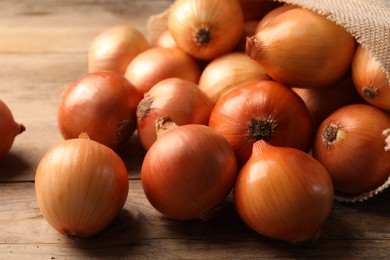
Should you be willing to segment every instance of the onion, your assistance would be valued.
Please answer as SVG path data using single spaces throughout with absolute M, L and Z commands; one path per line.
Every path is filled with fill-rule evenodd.
M 15 137 L 24 131 L 25 131 L 25 128 L 23 124 L 20 124 L 16 122 L 9 107 L 1 100 L 0 101 L 0 134 L 1 138 L 0 145 L 0 159 L 1 159 L 7 155 L 11 148 L 14 142 Z
M 136 129 L 136 109 L 138 104 L 142 97 L 128 81 L 122 75 L 112 71 L 102 71 L 89 74 L 76 81 L 69 84 L 63 92 L 58 112 L 58 123 L 61 133 L 65 139 L 77 138 L 81 132 L 87 132 L 90 138 L 114 149 L 120 148 L 123 144 L 127 142 Z
M 172 36 L 172 35 L 168 29 L 164 30 L 157 39 L 156 43 L 155 44 L 156 47 L 172 48 L 177 47 L 176 43 Z
M 354 104 L 340 108 L 327 117 L 320 126 L 316 135 L 313 147 L 313 156 L 327 168 L 333 180 L 335 190 L 342 196 L 349 197 L 353 200 L 359 200 L 366 199 L 381 190 L 389 177 L 390 173 L 390 151 L 385 147 L 389 145 L 388 138 L 384 133 L 390 128 L 390 116 L 379 109 L 369 105 L 363 104 Z
M 177 48 L 172 48 L 154 47 L 143 52 L 133 59 L 133 60 L 129 65 L 126 71 L 125 76 L 135 87 L 140 93 L 145 93 L 156 84 L 160 81 L 172 77 L 176 77 L 197 83 L 200 75 L 200 70 L 195 60 L 183 51 Z
M 35 187 L 38 204 L 45 219 L 55 230 L 73 239 L 85 238 L 96 234 L 106 228 L 114 219 L 123 207 L 128 195 L 128 177 L 126 167 L 118 155 L 108 147 L 89 139 L 83 133 L 80 138 L 67 140 L 51 148 L 42 158 L 37 169 L 35 179 Z
M 191 124 L 202 124 L 207 125 L 213 105 L 208 97 L 199 89 L 198 85 L 192 82 L 177 78 L 171 78 L 161 81 L 152 87 L 150 91 L 146 93 L 143 99 L 139 104 L 137 108 L 137 133 L 143 146 L 147 151 L 157 138 L 155 123 L 156 119 L 168 116 L 178 125 Z
M 359 45 L 355 53 L 351 68 L 353 80 L 356 88 L 361 97 L 370 104 L 382 109 L 390 110 L 390 84 L 385 71 L 382 66 L 366 49 Z
M 333 112 L 337 109 L 349 104 L 360 103 L 364 102 L 357 92 L 354 85 L 350 74 L 347 74 L 343 79 L 339 81 L 332 85 L 322 88 L 298 88 L 292 87 L 293 91 L 297 93 L 304 101 L 307 106 L 313 122 L 313 128 L 316 130 L 323 121 L 327 117 Z
M 297 7 L 286 11 L 276 16 L 253 37 L 248 38 L 247 43 L 247 54 L 259 62 L 270 77 L 275 80 L 289 86 L 302 87 L 315 87 L 326 86 L 334 83 L 341 79 L 350 68 L 355 49 L 355 40 L 350 33 L 340 26 L 329 20 L 324 16 L 312 11 Z
M 210 60 L 222 54 L 232 51 L 238 43 L 243 32 L 244 19 L 241 7 L 236 0 L 176 0 L 170 9 L 168 20 L 168 27 L 178 47 L 182 49 L 189 54 L 196 58 L 204 60 Z
M 243 11 L 245 21 L 254 20 L 258 20 L 260 19 L 269 12 L 275 8 L 276 8 L 282 4 L 276 1 L 270 1 L 266 0 L 261 1 L 257 0 L 238 0 L 239 4 L 240 4 Z
M 155 142 L 146 153 L 141 170 L 141 179 L 143 188 L 147 198 L 153 207 L 162 214 L 172 219 L 181 220 L 201 219 L 206 220 L 210 218 L 218 207 L 223 203 L 231 191 L 234 184 L 237 166 L 233 150 L 223 137 L 207 126 L 196 124 L 177 126 L 167 117 L 157 121 L 158 132 L 163 131 Z
M 250 158 L 238 174 L 234 190 L 234 200 L 237 211 L 244 222 L 251 228 L 260 234 L 270 238 L 296 243 L 318 238 L 323 224 L 329 215 L 333 205 L 333 188 L 332 181 L 326 169 L 308 154 L 294 148 L 270 146 L 267 142 L 261 140 L 253 144 L 253 152 Z
M 256 28 L 256 32 L 260 31 L 265 25 L 269 23 L 270 19 L 271 20 L 280 14 L 286 11 L 297 7 L 296 5 L 288 4 L 284 4 L 286 5 L 279 6 L 270 11 L 262 17 L 258 23 Z
M 235 52 L 225 54 L 211 61 L 204 69 L 199 80 L 199 88 L 206 93 L 207 96 L 211 99 L 214 104 L 218 101 L 221 96 L 229 90 L 237 86 L 253 81 L 264 79 L 269 79 L 269 78 L 264 71 L 261 65 L 243 53 Z
M 88 52 L 88 67 L 90 73 L 98 71 L 109 70 L 124 74 L 128 65 L 135 56 L 150 47 L 148 42 L 144 35 L 137 29 L 128 25 L 122 24 L 113 26 L 103 31 L 94 38 Z
M 261 80 L 242 85 L 233 89 L 220 98 L 214 107 L 210 117 L 209 126 L 225 137 L 234 149 L 238 162 L 242 165 L 248 160 L 251 154 L 253 143 L 259 140 L 264 140 L 273 145 L 280 146 L 288 146 L 307 151 L 310 145 L 312 134 L 312 124 L 310 115 L 305 104 L 301 98 L 290 89 L 279 83 L 268 80 Z

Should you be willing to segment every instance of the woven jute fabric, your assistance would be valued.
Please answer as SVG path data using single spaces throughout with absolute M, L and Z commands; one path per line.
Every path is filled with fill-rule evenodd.
M 312 10 L 327 17 L 330 20 L 342 26 L 355 37 L 355 39 L 373 55 L 380 63 L 390 79 L 390 0 L 279 0 L 279 2 L 293 4 Z M 162 13 L 151 17 L 149 21 L 149 32 L 152 40 L 157 37 L 156 32 L 161 32 L 166 27 L 167 16 L 169 9 Z M 271 0 L 258 0 L 261 1 L 273 1 Z

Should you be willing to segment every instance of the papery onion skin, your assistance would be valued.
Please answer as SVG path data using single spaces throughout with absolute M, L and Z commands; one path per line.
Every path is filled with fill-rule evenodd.
M 209 98 L 200 90 L 197 84 L 189 81 L 177 78 L 171 78 L 161 81 L 151 88 L 140 102 L 137 108 L 137 133 L 144 148 L 148 150 L 157 138 L 155 122 L 158 118 L 169 116 L 177 125 L 192 124 L 200 124 L 207 125 L 209 120 L 213 105 Z
M 39 163 L 35 178 L 35 188 L 38 204 L 45 219 L 55 230 L 73 239 L 81 239 L 97 234 L 110 224 L 122 209 L 127 198 L 129 185 L 126 167 L 120 157 L 111 149 L 90 139 L 81 138 L 66 140 L 48 150 Z
M 133 60 L 129 65 L 125 73 L 125 77 L 129 80 L 130 83 L 134 85 L 138 92 L 145 93 L 151 89 L 156 84 L 160 81 L 167 78 L 176 77 L 197 83 L 200 76 L 200 70 L 198 65 L 194 59 L 179 48 L 173 48 L 155 47 L 149 49 L 138 55 Z
M 359 45 L 355 53 L 352 63 L 351 67 L 352 75 L 356 90 L 365 101 L 372 105 L 385 110 L 390 110 L 390 84 L 384 69 L 381 65 L 370 52 L 366 49 Z
M 237 86 L 253 81 L 264 79 L 269 79 L 261 65 L 243 53 L 237 52 L 232 52 L 220 56 L 211 61 L 204 69 L 199 80 L 199 88 L 211 99 L 214 105 L 220 98 L 220 97 L 231 89 Z
M 207 126 L 195 124 L 190 124 L 176 127 L 165 131 L 150 148 L 147 152 L 142 165 L 141 174 L 142 185 L 147 198 L 153 207 L 169 218 L 176 220 L 208 219 L 210 213 L 220 206 L 229 194 L 234 184 L 237 166 L 234 153 L 224 138 Z
M 225 137 L 231 145 L 235 152 L 240 165 L 244 164 L 250 156 L 253 143 L 261 139 L 266 141 L 273 145 L 280 146 L 287 146 L 306 151 L 309 149 L 312 135 L 312 122 L 309 113 L 305 104 L 301 98 L 289 88 L 277 82 L 269 80 L 261 80 L 244 84 L 233 89 L 220 98 L 214 107 L 210 117 L 209 126 Z
M 253 37 L 248 38 L 246 48 L 246 53 L 260 63 L 271 78 L 288 86 L 305 87 L 324 87 L 334 83 L 342 78 L 349 69 L 351 64 L 355 49 L 355 40 L 350 33 L 340 26 L 329 20 L 325 17 L 312 11 L 298 7 L 286 11 L 276 16 Z
M 0 138 L 1 136 L 0 145 L 0 159 L 4 158 L 7 155 L 11 148 L 14 142 L 16 136 L 25 131 L 25 129 L 24 125 L 16 122 L 13 116 L 11 111 L 4 101 L 0 100 Z
M 178 47 L 184 50 L 185 52 L 198 59 L 205 60 L 210 60 L 220 55 L 232 51 L 238 43 L 243 32 L 243 28 L 244 20 L 242 10 L 240 6 L 236 0 L 176 0 L 170 9 L 168 20 L 168 27 Z
M 335 191 L 348 195 L 357 195 L 374 190 L 385 183 L 390 173 L 390 152 L 385 150 L 386 140 L 382 132 L 390 127 L 390 117 L 384 112 L 379 109 L 369 105 L 363 104 L 354 104 L 340 108 L 327 117 L 320 126 L 315 137 L 313 148 L 313 156 L 327 168 L 333 180 Z
M 111 70 L 119 73 L 123 75 L 125 72 L 129 64 L 135 56 L 149 48 L 150 46 L 145 36 L 137 29 L 131 26 L 124 24 L 120 24 L 108 28 L 97 35 L 93 40 L 88 50 L 88 65 L 89 73 L 100 71 Z
M 128 81 L 123 75 L 112 71 L 101 71 L 88 74 L 77 81 L 71 83 L 64 89 L 58 111 L 58 125 L 62 135 L 66 139 L 77 138 L 81 132 L 87 132 L 90 138 L 114 149 L 118 149 L 126 143 L 135 131 L 136 127 L 136 108 L 142 97 Z
M 250 158 L 238 174 L 234 190 L 234 200 L 235 206 L 242 220 L 251 228 L 260 234 L 270 238 L 296 243 L 317 239 L 320 235 L 321 228 L 332 210 L 334 196 L 332 181 L 327 171 L 321 164 L 306 153 L 290 147 L 275 147 L 261 140 L 253 144 L 253 152 Z

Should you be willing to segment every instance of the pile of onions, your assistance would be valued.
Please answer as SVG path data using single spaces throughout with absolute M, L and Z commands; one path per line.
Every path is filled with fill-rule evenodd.
M 199 88 L 211 99 L 214 104 L 218 101 L 221 96 L 229 90 L 237 86 L 253 81 L 264 79 L 269 79 L 261 65 L 243 53 L 236 52 L 232 52 L 214 59 L 209 63 L 207 64 L 202 73 L 199 80 Z
M 0 145 L 0 159 L 6 156 L 10 150 L 14 142 L 15 137 L 24 131 L 25 131 L 25 128 L 23 124 L 20 124 L 16 122 L 9 107 L 1 100 L 0 101 L 0 134 L 1 138 Z
M 223 137 L 209 127 L 198 124 L 192 124 L 177 126 L 170 118 L 163 118 L 157 121 L 157 126 L 159 137 L 146 153 L 141 170 L 141 179 L 143 188 L 147 198 L 153 207 L 166 216 L 176 220 L 209 219 L 225 200 L 231 191 L 235 181 L 237 165 L 235 156 L 231 147 Z
M 81 132 L 86 132 L 92 140 L 97 141 L 114 149 L 118 149 L 127 142 L 134 132 L 136 128 L 136 109 L 138 104 L 142 97 L 128 81 L 125 77 L 118 73 L 111 71 L 101 71 L 88 74 L 77 81 L 71 83 L 64 89 L 58 112 L 58 124 L 62 134 L 65 139 L 77 138 Z
M 329 174 L 325 168 L 308 154 L 296 149 L 288 147 L 275 147 L 262 140 L 253 144 L 253 152 L 249 160 L 242 168 L 238 174 L 234 191 L 234 200 L 236 208 L 240 216 L 246 224 L 259 233 L 271 238 L 287 241 L 292 243 L 296 243 L 319 238 L 321 227 L 331 212 L 333 201 L 333 185 Z
M 128 25 L 122 24 L 113 26 L 103 31 L 96 36 L 89 48 L 88 55 L 88 67 L 90 73 L 105 70 L 111 70 L 119 73 L 124 74 L 128 65 L 133 59 L 136 56 L 150 47 L 146 37 L 137 29 Z
M 353 80 L 357 91 L 368 103 L 379 108 L 383 109 L 390 110 L 390 84 L 386 74 L 381 65 L 366 49 L 359 45 L 356 51 L 351 67 Z
M 58 126 L 66 141 L 48 151 L 39 164 L 36 176 L 36 193 L 43 215 L 56 230 L 74 239 L 93 235 L 107 227 L 125 203 L 128 190 L 127 172 L 120 158 L 113 152 L 122 146 L 137 129 L 137 135 L 146 151 L 141 170 L 142 187 L 149 202 L 160 213 L 174 220 L 210 219 L 232 191 L 237 213 L 249 227 L 265 237 L 296 243 L 319 238 L 322 226 L 331 212 L 334 198 L 346 201 L 360 201 L 375 195 L 390 185 L 390 92 L 389 81 L 382 67 L 369 52 L 357 44 L 353 36 L 342 27 L 313 11 L 275 1 L 239 0 L 176 0 L 166 14 L 164 33 L 153 38 L 153 46 L 134 28 L 122 25 L 112 27 L 97 36 L 89 50 L 89 70 L 94 72 L 68 85 L 63 93 L 58 112 Z M 16 123 L 0 102 L 0 136 L 8 136 L 0 148 L 0 158 L 8 151 L 14 137 L 25 128 Z M 84 131 L 92 138 L 76 138 Z
M 305 151 L 309 150 L 312 132 L 312 123 L 309 112 L 302 99 L 289 88 L 279 83 L 269 80 L 261 80 L 248 83 L 237 87 L 233 89 L 220 98 L 216 104 L 210 116 L 209 126 L 225 137 L 235 151 L 238 160 L 241 165 L 247 161 L 251 154 L 253 143 L 259 140 L 264 140 L 273 145 L 293 147 Z
M 330 174 L 334 183 L 334 190 L 352 199 L 365 199 L 375 193 L 379 187 L 385 184 L 390 175 L 390 151 L 385 148 L 389 145 L 388 140 L 388 132 L 390 128 L 390 117 L 386 113 L 379 109 L 369 105 L 363 104 L 351 104 L 343 107 L 337 110 L 324 120 L 320 126 L 316 135 L 313 147 L 313 156 L 322 164 L 326 167 Z
M 342 78 L 349 69 L 351 64 L 355 49 L 355 40 L 350 33 L 340 26 L 329 20 L 324 16 L 303 8 L 293 8 L 281 13 L 272 19 L 253 36 L 248 38 L 246 51 L 248 55 L 260 63 L 269 76 L 273 79 L 289 86 L 304 87 L 311 87 L 326 86 L 334 83 Z
M 197 83 L 200 76 L 200 70 L 198 65 L 194 59 L 179 48 L 175 48 L 153 47 L 141 53 L 135 57 L 126 69 L 125 76 L 134 87 L 141 93 L 145 93 L 151 89 L 156 84 L 162 80 L 172 77 L 176 77 Z
M 128 193 L 128 177 L 126 168 L 120 157 L 111 149 L 95 141 L 89 139 L 87 135 L 83 134 L 78 138 L 64 141 L 50 149 L 42 158 L 37 169 L 35 179 L 35 187 L 38 204 L 45 219 L 57 231 L 73 239 L 80 239 L 94 235 L 108 227 L 123 207 L 126 201 Z
M 155 121 L 160 118 L 168 116 L 178 125 L 191 124 L 200 124 L 207 125 L 213 106 L 210 100 L 199 88 L 197 84 L 183 79 L 175 78 L 171 78 L 161 81 L 151 88 L 149 92 L 146 93 L 137 108 L 137 130 L 138 136 L 143 146 L 147 151 L 157 138 L 157 134 L 156 130 Z
M 204 60 L 210 60 L 220 55 L 228 52 L 234 49 L 241 38 L 243 31 L 244 20 L 242 8 L 236 0 L 176 0 L 170 9 L 168 20 L 168 28 L 178 47 L 194 57 Z

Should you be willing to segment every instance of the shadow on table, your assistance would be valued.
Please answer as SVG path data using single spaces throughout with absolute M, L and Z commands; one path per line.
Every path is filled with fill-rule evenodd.
M 19 179 L 24 174 L 28 171 L 36 171 L 33 168 L 25 158 L 18 154 L 11 151 L 6 156 L 1 159 L 0 160 L 0 181 L 8 182 L 9 181 L 13 181 Z

